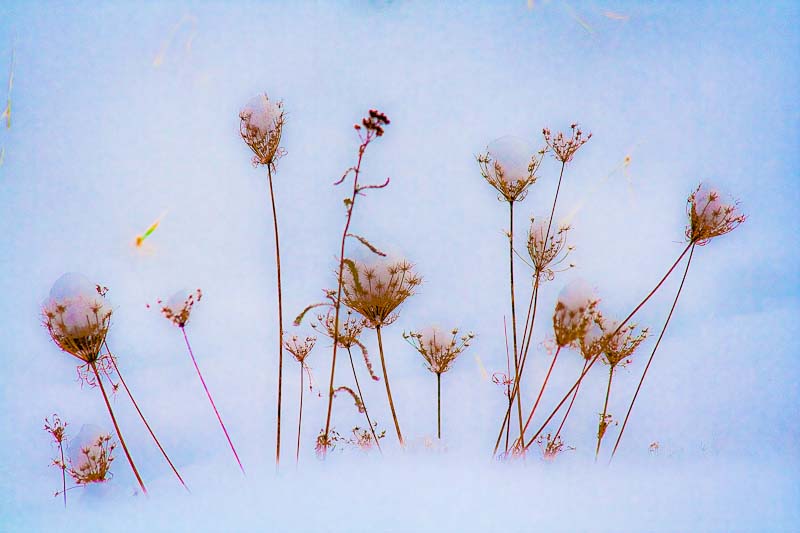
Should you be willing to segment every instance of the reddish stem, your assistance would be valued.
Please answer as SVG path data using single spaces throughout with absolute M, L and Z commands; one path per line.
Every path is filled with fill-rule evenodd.
M 278 386 L 277 411 L 276 459 L 276 470 L 280 464 L 281 424 L 282 386 L 283 338 L 282 315 L 282 293 L 280 256 L 279 235 L 276 208 L 272 176 L 271 165 L 267 164 L 269 186 L 273 218 L 275 240 L 276 258 L 277 284 L 278 311 L 279 329 L 279 363 Z

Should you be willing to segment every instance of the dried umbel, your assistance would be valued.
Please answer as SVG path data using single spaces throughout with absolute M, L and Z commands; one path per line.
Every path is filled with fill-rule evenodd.
M 112 440 L 111 435 L 92 425 L 84 425 L 78 434 L 70 445 L 70 463 L 68 471 L 71 476 L 78 485 L 84 485 L 92 483 L 102 483 L 109 479 L 111 465 L 114 460 L 113 453 L 116 445 Z
M 549 219 L 540 218 L 531 218 L 531 224 L 528 234 L 527 248 L 534 267 L 536 277 L 545 274 L 546 279 L 553 280 L 556 270 L 565 260 L 574 247 L 567 245 L 567 234 L 570 229 L 570 225 L 561 225 L 555 232 L 549 232 L 551 225 Z M 563 270 L 570 268 L 573 264 L 568 264 Z
M 68 273 L 60 277 L 52 287 L 49 298 L 45 301 L 42 307 L 43 322 L 53 340 L 60 349 L 87 363 L 95 362 L 98 358 L 109 328 L 112 311 L 104 299 L 105 290 L 98 285 L 92 285 L 82 274 Z
M 533 151 L 524 140 L 511 136 L 505 136 L 494 141 L 488 145 L 486 153 L 477 156 L 482 176 L 491 185 L 500 193 L 500 199 L 509 202 L 521 201 L 527 193 L 528 187 L 534 183 L 537 178 L 535 174 L 542 160 L 544 150 L 540 150 L 537 154 L 532 155 Z
M 436 374 L 441 374 L 449 370 L 460 353 L 469 346 L 470 342 L 474 337 L 473 332 L 458 337 L 458 329 L 453 329 L 448 334 L 434 327 L 418 332 L 403 333 L 403 338 L 417 350 L 423 357 L 429 370 Z
M 687 214 L 689 221 L 686 230 L 687 241 L 703 246 L 712 238 L 728 233 L 745 221 L 746 217 L 739 212 L 739 202 L 724 203 L 719 192 L 702 184 L 687 198 Z
M 161 313 L 177 327 L 183 328 L 189 320 L 194 304 L 202 299 L 202 292 L 199 288 L 192 293 L 182 290 L 176 292 L 165 302 L 158 300 L 157 302 L 161 307 Z
M 284 346 L 293 356 L 299 363 L 304 364 L 306 358 L 316 344 L 316 337 L 309 336 L 302 340 L 295 335 L 293 335 L 290 339 L 284 342 Z
M 577 344 L 587 335 L 594 315 L 596 306 L 598 302 L 591 287 L 584 280 L 574 280 L 562 289 L 558 297 L 553 317 L 553 321 L 556 344 L 560 347 Z
M 379 377 L 375 375 L 368 351 L 365 345 L 360 341 L 360 337 L 367 323 L 366 319 L 353 317 L 351 311 L 347 310 L 347 317 L 343 323 L 340 319 L 338 330 L 338 345 L 349 352 L 354 346 L 358 346 L 362 354 L 366 366 L 371 378 L 375 381 L 379 381 Z M 332 339 L 336 336 L 337 332 L 335 326 L 335 314 L 332 309 L 325 315 L 317 315 L 317 323 L 312 323 L 311 327 Z
M 552 151 L 555 158 L 565 164 L 570 162 L 573 158 L 578 149 L 582 146 L 592 137 L 591 133 L 584 137 L 583 133 L 578 124 L 571 124 L 569 137 L 565 136 L 563 132 L 559 132 L 553 137 L 549 128 L 543 129 L 543 133 L 547 146 Z
M 367 320 L 368 326 L 374 328 L 390 324 L 397 319 L 396 309 L 409 297 L 415 293 L 415 289 L 421 284 L 421 278 L 414 273 L 412 264 L 404 260 L 390 262 L 382 261 L 369 265 L 348 259 L 344 259 L 345 269 L 343 274 L 342 301 L 347 307 L 360 314 Z
M 648 328 L 643 328 L 636 334 L 637 324 L 629 324 L 619 329 L 619 321 L 605 319 L 602 315 L 598 314 L 595 321 L 602 333 L 600 342 L 603 362 L 614 368 L 618 365 L 623 366 L 628 363 L 628 359 L 647 338 L 649 332 Z
M 283 155 L 280 146 L 281 135 L 285 117 L 282 102 L 271 101 L 265 93 L 251 99 L 240 112 L 240 133 L 246 144 L 250 147 L 254 154 L 253 165 L 267 165 L 274 168 L 276 160 Z

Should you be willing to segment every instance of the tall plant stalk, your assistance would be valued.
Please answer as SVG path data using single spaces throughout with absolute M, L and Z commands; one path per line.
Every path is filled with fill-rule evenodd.
M 376 330 L 383 373 L 385 386 L 390 407 L 398 439 L 401 445 L 404 446 L 404 442 L 398 421 L 394 405 L 388 377 L 387 369 L 385 361 L 380 325 L 376 325 Z
M 598 460 L 601 443 L 607 428 L 606 418 L 608 405 L 614 370 L 613 364 L 609 369 L 609 376 L 603 409 L 598 428 L 598 436 L 596 449 L 595 462 Z
M 664 325 L 649 358 L 630 404 L 610 457 L 609 464 L 612 460 L 617 450 L 629 418 L 634 405 L 651 364 L 673 314 L 682 291 L 688 273 L 696 243 L 690 244 L 691 250 L 681 282 Z
M 208 398 L 225 436 L 239 467 L 243 474 L 245 473 L 244 469 L 234 446 L 213 399 L 200 370 L 189 341 L 184 327 L 180 327 L 183 334 L 188 351 L 199 378 Z
M 517 339 L 517 332 L 515 302 L 514 272 L 513 223 L 513 213 L 514 201 L 509 201 L 509 220 L 510 224 L 509 235 L 509 258 L 510 280 L 511 307 L 512 323 L 512 341 L 514 358 L 515 378 L 515 385 L 514 389 L 518 391 L 520 388 L 521 375 L 519 365 L 519 355 Z M 517 394 L 517 406 L 520 436 L 519 435 L 520 442 L 524 442 L 524 431 L 522 418 L 521 395 Z
M 370 430 L 379 452 L 382 452 L 379 441 L 370 418 L 359 382 L 355 368 L 351 348 L 347 347 L 348 354 L 354 378 L 355 383 L 364 411 L 365 417 L 368 423 Z
M 100 387 L 105 403 L 115 429 L 118 438 L 122 446 L 127 459 L 132 469 L 140 487 L 145 495 L 147 495 L 147 491 L 137 468 L 134 463 L 122 434 L 111 406 L 100 375 L 94 360 L 89 362 L 89 363 L 96 378 L 97 382 Z
M 299 457 L 301 438 L 302 410 L 303 411 L 304 383 L 304 370 L 302 362 L 300 365 L 300 391 L 299 410 L 298 423 L 297 436 L 296 459 L 296 465 L 300 464 L 299 463 Z
M 273 219 L 275 242 L 276 268 L 277 276 L 278 323 L 279 325 L 279 358 L 278 381 L 277 410 L 276 449 L 276 468 L 278 468 L 280 463 L 281 427 L 282 387 L 283 345 L 283 337 L 284 331 L 283 327 L 282 296 L 281 269 L 279 235 L 277 215 L 272 175 L 272 164 L 267 164 L 269 188 Z

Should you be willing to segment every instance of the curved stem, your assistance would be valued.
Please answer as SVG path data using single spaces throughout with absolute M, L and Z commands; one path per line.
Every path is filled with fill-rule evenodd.
M 267 165 L 269 186 L 273 218 L 275 241 L 277 278 L 278 316 L 279 328 L 279 361 L 278 384 L 277 411 L 276 459 L 276 469 L 279 465 L 280 461 L 281 427 L 282 382 L 283 343 L 282 308 L 282 295 L 281 272 L 280 256 L 279 235 L 274 191 L 273 185 L 271 165 Z
M 90 365 L 94 373 L 101 390 L 107 409 L 109 413 L 117 435 L 123 448 L 125 455 L 144 494 L 147 495 L 147 491 L 140 475 L 133 461 L 119 427 L 111 406 L 100 375 L 97 369 L 95 362 L 91 360 Z
M 188 351 L 206 394 L 214 411 L 230 447 L 237 462 L 243 474 L 245 474 L 243 467 L 235 448 L 223 422 L 220 414 L 215 404 L 197 363 L 191 347 L 184 327 L 180 327 L 184 337 L 188 350 Z
M 648 371 L 675 309 L 686 279 L 694 250 L 694 244 L 691 244 L 691 251 L 680 285 L 667 318 L 657 341 L 650 356 L 630 404 L 623 423 L 613 449 L 609 463 L 611 462 L 616 452 L 625 429 L 630 415 Z
M 303 410 L 304 382 L 304 378 L 303 365 L 304 364 L 300 363 L 300 392 L 299 411 L 298 424 L 297 437 L 296 460 L 296 465 L 300 464 L 299 463 L 299 456 L 301 437 L 302 409 Z
M 517 331 L 515 305 L 514 274 L 513 247 L 513 211 L 514 201 L 509 201 L 509 219 L 510 223 L 509 238 L 509 258 L 510 280 L 511 305 L 512 323 L 512 333 L 515 373 L 515 389 L 519 390 L 520 386 L 519 355 L 517 340 Z M 522 420 L 521 395 L 517 394 L 517 406 L 519 422 L 520 437 L 520 441 L 524 443 L 524 430 Z
M 369 416 L 363 394 L 361 390 L 359 382 L 357 376 L 350 347 L 347 347 L 347 349 L 356 387 L 363 406 L 366 419 L 374 440 L 379 451 L 382 452 L 379 441 L 374 429 L 373 425 Z
M 383 373 L 386 390 L 391 411 L 393 418 L 396 431 L 401 446 L 404 446 L 404 442 L 399 425 L 396 413 L 390 388 L 382 343 L 381 330 L 381 326 L 376 326 L 376 330 Z
M 185 489 L 189 492 L 189 489 L 172 462 L 143 414 L 126 383 L 107 344 L 104 342 L 105 347 L 108 352 L 113 367 L 133 405 L 154 441 L 171 468 Z
M 606 418 L 608 404 L 613 376 L 614 366 L 611 366 L 609 370 L 609 377 L 603 410 L 598 428 L 598 436 L 595 459 L 596 463 L 599 456 L 599 452 L 602 440 L 607 429 Z

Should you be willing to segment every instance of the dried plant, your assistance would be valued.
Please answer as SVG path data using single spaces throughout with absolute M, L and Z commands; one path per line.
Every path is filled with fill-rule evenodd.
M 571 162 L 578 149 L 591 139 L 592 135 L 591 133 L 584 137 L 583 133 L 578 124 L 576 123 L 570 125 L 569 137 L 565 136 L 563 132 L 557 132 L 555 136 L 552 135 L 550 129 L 544 128 L 542 132 L 548 148 L 553 152 L 553 156 L 564 164 Z
M 48 418 L 45 418 L 44 430 L 48 432 L 51 436 L 58 449 L 60 458 L 54 459 L 51 464 L 58 467 L 61 471 L 62 475 L 62 492 L 65 509 L 67 505 L 66 484 L 66 475 L 67 467 L 64 454 L 64 446 L 66 442 L 66 428 L 68 424 L 62 421 L 57 414 L 53 414 L 53 419 L 52 423 Z M 60 492 L 56 492 L 55 495 L 58 496 Z
M 481 174 L 488 183 L 498 191 L 499 199 L 511 203 L 523 200 L 527 193 L 528 189 L 538 178 L 536 173 L 543 159 L 544 149 L 538 151 L 535 155 L 531 155 L 532 151 L 524 140 L 511 136 L 505 136 L 494 141 L 487 146 L 486 152 L 477 156 Z
M 262 165 L 267 167 L 268 180 L 273 220 L 276 266 L 278 315 L 278 378 L 276 448 L 276 469 L 280 463 L 281 425 L 283 350 L 283 336 L 282 289 L 279 232 L 275 197 L 272 174 L 276 169 L 276 161 L 286 153 L 280 146 L 281 136 L 285 118 L 282 102 L 271 102 L 265 93 L 253 98 L 240 112 L 240 135 L 254 153 L 253 162 L 254 166 Z
M 243 475 L 245 472 L 237 452 L 226 428 L 197 362 L 190 344 L 186 330 L 186 326 L 190 318 L 194 303 L 200 300 L 203 292 L 198 288 L 193 294 L 183 290 L 178 291 L 164 303 L 158 299 L 158 303 L 162 305 L 161 314 L 181 330 L 189 355 L 209 401 L 237 463 Z
M 44 324 L 54 342 L 60 349 L 84 362 L 87 375 L 90 369 L 95 379 L 89 381 L 90 386 L 98 385 L 120 442 L 141 489 L 146 494 L 146 489 L 125 442 L 101 378 L 98 363 L 104 360 L 100 353 L 109 329 L 112 311 L 103 298 L 108 288 L 91 284 L 82 274 L 68 273 L 60 277 L 53 285 L 49 297 L 43 305 L 42 312 Z
M 396 413 L 389 383 L 387 367 L 385 360 L 381 332 L 381 328 L 394 322 L 398 316 L 396 310 L 405 300 L 413 294 L 423 280 L 413 272 L 413 266 L 405 260 L 391 262 L 387 261 L 369 265 L 345 259 L 344 263 L 347 268 L 342 287 L 342 301 L 346 306 L 362 315 L 367 321 L 367 326 L 375 329 L 378 341 L 385 386 L 399 442 L 403 445 L 403 439 Z
M 553 234 L 549 234 L 550 219 L 532 218 L 528 236 L 527 249 L 534 268 L 534 277 L 542 277 L 547 280 L 553 280 L 556 273 L 570 268 L 575 265 L 569 264 L 562 270 L 553 270 L 561 265 L 574 248 L 566 244 L 568 231 L 572 228 L 568 225 L 561 225 Z
M 295 359 L 300 365 L 300 395 L 296 454 L 296 464 L 299 463 L 299 457 L 302 419 L 304 388 L 304 371 L 309 373 L 309 380 L 311 383 L 310 374 L 310 370 L 305 361 L 307 357 L 316 344 L 316 337 L 307 336 L 304 340 L 300 340 L 295 334 L 289 340 L 285 341 L 285 348 Z
M 458 329 L 454 328 L 448 335 L 437 328 L 433 327 L 419 332 L 403 333 L 403 338 L 422 355 L 428 369 L 437 376 L 437 436 L 441 440 L 441 375 L 449 370 L 457 357 L 469 346 L 475 334 L 469 333 L 458 338 Z
M 536 441 L 542 453 L 543 459 L 547 461 L 554 461 L 559 454 L 563 451 L 571 451 L 575 449 L 574 447 L 565 445 L 561 437 L 557 435 L 554 436 L 549 433 L 545 436 L 539 436 Z
M 68 471 L 77 485 L 86 485 L 94 483 L 102 483 L 109 480 L 111 464 L 114 460 L 113 453 L 116 446 L 110 434 L 101 431 L 96 427 L 84 425 L 72 444 L 73 450 L 69 463 Z
M 687 202 L 687 214 L 689 221 L 686 230 L 686 237 L 689 242 L 703 246 L 712 238 L 726 234 L 733 230 L 745 221 L 746 217 L 739 212 L 739 202 L 724 203 L 719 192 L 701 184 L 689 196 Z

